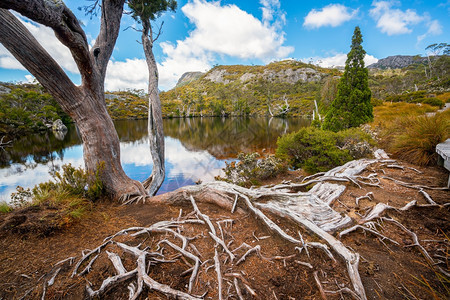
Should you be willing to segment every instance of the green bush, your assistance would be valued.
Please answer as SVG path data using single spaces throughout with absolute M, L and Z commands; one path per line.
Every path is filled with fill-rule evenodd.
M 444 106 L 444 102 L 441 100 L 434 97 L 429 97 L 431 98 L 425 98 L 420 101 L 420 103 L 424 104 L 428 104 L 432 106 L 436 106 L 440 108 L 442 108 Z
M 336 133 L 331 131 L 321 130 L 314 127 L 307 127 L 281 137 L 278 139 L 277 144 L 276 156 L 281 159 L 285 160 L 294 168 L 301 168 L 311 173 L 325 171 L 345 163 L 355 158 L 359 158 L 367 154 L 362 155 L 352 154 L 349 145 L 354 144 L 367 144 L 366 148 L 370 149 L 368 143 L 370 136 L 358 129 L 350 129 Z

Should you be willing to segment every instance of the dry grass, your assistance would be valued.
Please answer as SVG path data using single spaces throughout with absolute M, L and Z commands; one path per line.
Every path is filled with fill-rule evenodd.
M 435 111 L 435 109 L 427 105 L 423 105 L 419 106 L 415 104 L 401 103 L 391 103 L 375 108 L 375 120 L 372 125 L 378 127 L 381 133 L 381 146 L 391 152 L 396 157 L 418 165 L 431 165 L 436 163 L 437 157 L 435 150 L 436 145 L 450 138 L 450 111 L 446 111 L 442 113 L 437 113 L 432 116 L 426 116 L 425 113 Z

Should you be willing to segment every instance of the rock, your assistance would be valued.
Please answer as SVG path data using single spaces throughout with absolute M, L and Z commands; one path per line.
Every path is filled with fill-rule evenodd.
M 52 127 L 53 134 L 54 134 L 57 139 L 62 141 L 64 138 L 68 130 L 67 128 L 59 118 L 58 120 L 54 121 Z
M 205 74 L 201 72 L 186 72 L 180 77 L 176 85 L 176 87 L 177 87 L 188 84 L 189 83 L 196 80 Z
M 212 69 L 205 77 L 205 79 L 207 79 L 215 83 L 221 83 L 226 84 L 230 83 L 230 80 L 226 79 L 223 77 L 230 74 L 225 70 L 223 69 Z
M 54 121 L 52 126 L 52 130 L 58 132 L 66 132 L 68 130 L 66 126 L 65 126 L 61 120 L 62 119 L 57 119 L 59 120 Z
M 1 85 L 0 86 L 0 94 L 9 94 L 11 91 L 11 89 L 5 86 Z

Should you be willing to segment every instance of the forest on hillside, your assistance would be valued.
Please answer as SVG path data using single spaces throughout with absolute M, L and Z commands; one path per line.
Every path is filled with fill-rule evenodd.
M 311 118 L 315 107 L 314 100 L 318 105 L 319 113 L 324 115 L 337 92 L 337 87 L 342 71 L 335 68 L 324 68 L 293 60 L 287 60 L 271 63 L 265 66 L 217 66 L 207 72 L 185 82 L 181 82 L 171 90 L 160 93 L 163 117 L 228 116 L 256 116 L 301 117 Z M 372 92 L 372 105 L 377 106 L 385 102 L 397 102 L 420 103 L 441 107 L 450 100 L 450 56 L 444 55 L 432 60 L 430 64 L 424 64 L 420 61 L 402 69 L 369 69 L 369 86 Z M 12 137 L 29 132 L 37 132 L 49 128 L 54 120 L 60 119 L 65 123 L 71 123 L 70 118 L 47 92 L 38 84 L 22 84 L 0 83 L 0 134 Z M 147 95 L 143 90 L 127 90 L 106 93 L 106 99 L 108 110 L 113 119 L 147 119 L 148 102 Z

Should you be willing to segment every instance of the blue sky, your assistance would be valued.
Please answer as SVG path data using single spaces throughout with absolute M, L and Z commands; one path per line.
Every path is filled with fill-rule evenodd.
M 364 39 L 363 46 L 367 53 L 366 62 L 370 63 L 391 55 L 426 55 L 425 47 L 433 43 L 450 42 L 450 0 L 374 1 L 332 1 L 266 0 L 241 1 L 233 0 L 212 1 L 200 0 L 179 0 L 176 13 L 166 13 L 155 22 L 157 26 L 164 20 L 163 32 L 155 44 L 154 49 L 160 72 L 160 89 L 165 90 L 172 88 L 183 73 L 189 71 L 206 71 L 217 64 L 264 64 L 273 61 L 291 58 L 330 67 L 344 64 L 354 27 L 360 26 Z M 107 72 L 106 90 L 147 89 L 147 70 L 141 45 L 136 41 L 140 39 L 138 31 L 131 28 L 121 32 Z M 55 39 L 52 30 L 24 19 L 25 24 L 43 45 L 58 61 L 75 83 L 79 84 L 79 76 L 69 52 Z M 27 81 L 33 78 L 0 44 L 0 81 Z M 99 22 L 96 17 L 90 18 L 77 8 L 89 1 L 64 1 L 83 23 L 89 42 L 94 40 L 99 28 Z M 132 27 L 139 28 L 129 16 L 123 16 L 122 28 Z

